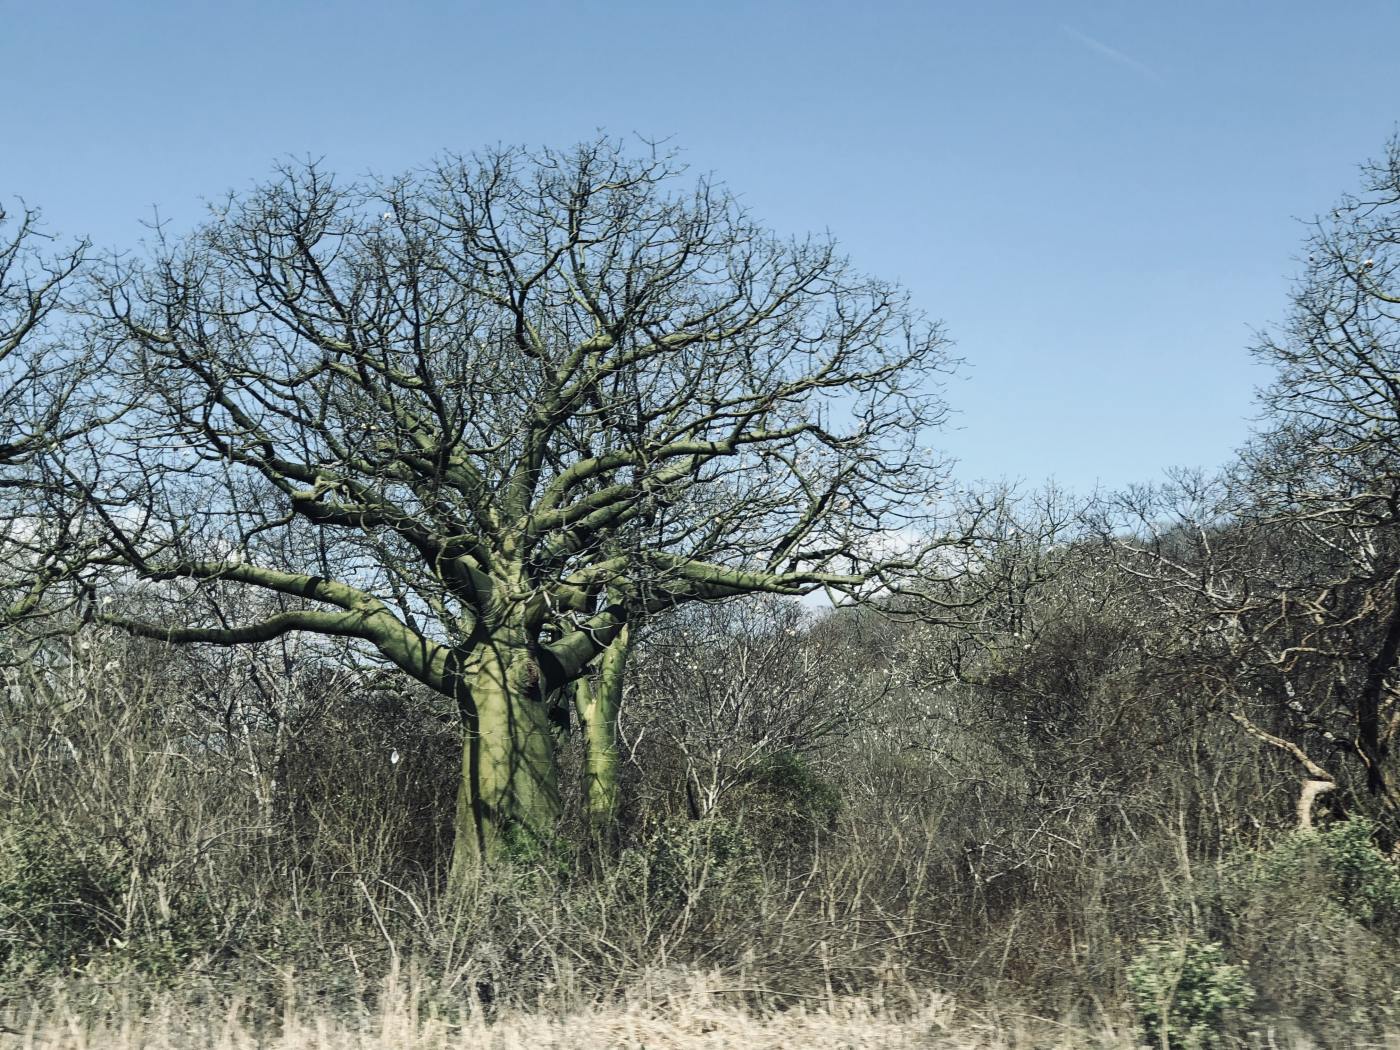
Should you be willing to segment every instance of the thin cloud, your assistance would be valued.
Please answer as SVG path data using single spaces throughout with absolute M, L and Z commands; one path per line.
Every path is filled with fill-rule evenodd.
M 1062 31 L 1089 49 L 1112 62 L 1130 69 L 1155 83 L 1162 84 L 1164 79 L 1151 67 L 1112 47 L 1068 25 L 1061 25 Z

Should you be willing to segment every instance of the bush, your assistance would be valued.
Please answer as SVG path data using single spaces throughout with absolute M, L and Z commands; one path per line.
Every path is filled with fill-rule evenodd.
M 843 799 L 838 788 L 815 771 L 807 758 L 795 752 L 782 752 L 766 758 L 750 775 L 745 787 L 743 799 L 749 823 L 763 830 L 770 841 L 799 845 L 833 829 L 843 806 Z
M 14 966 L 29 963 L 64 966 L 82 961 L 110 943 L 121 932 L 126 880 L 116 857 L 103 857 L 66 840 L 48 827 L 19 825 L 0 835 L 0 965 Z
M 1314 832 L 1292 832 L 1264 851 L 1235 854 L 1222 865 L 1219 895 L 1219 931 L 1235 958 L 1246 964 L 1263 1012 L 1291 1019 L 1324 1045 L 1341 1045 L 1363 1033 L 1378 1036 L 1395 1022 L 1400 993 L 1396 931 L 1400 929 L 1400 870 L 1372 843 L 1372 822 L 1357 817 Z
M 1400 868 L 1376 846 L 1374 839 L 1375 826 L 1368 818 L 1355 817 L 1331 826 L 1301 843 L 1303 852 L 1310 846 L 1317 852 L 1330 880 L 1333 900 L 1365 926 L 1400 930 Z
M 644 891 L 648 905 L 663 913 L 684 909 L 714 911 L 733 901 L 753 901 L 762 882 L 756 845 L 740 825 L 725 818 L 714 816 L 697 821 L 670 821 L 635 847 L 624 851 L 620 864 L 634 891 Z
M 1269 892 L 1308 885 L 1335 915 L 1344 915 L 1369 928 L 1400 928 L 1400 868 L 1374 844 L 1374 824 L 1365 817 L 1354 817 L 1316 832 L 1302 831 L 1292 833 L 1266 852 L 1236 858 L 1227 870 L 1227 878 L 1239 889 L 1254 893 Z
M 1226 962 L 1221 945 L 1188 939 L 1183 941 L 1152 941 L 1144 943 L 1128 967 L 1128 983 L 1145 1036 L 1155 1047 L 1164 1045 L 1175 1050 L 1195 1050 L 1222 1045 L 1232 1015 L 1247 1008 L 1254 997 L 1242 967 Z

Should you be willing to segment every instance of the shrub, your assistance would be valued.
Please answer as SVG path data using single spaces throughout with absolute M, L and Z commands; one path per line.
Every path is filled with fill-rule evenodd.
M 1146 1038 L 1155 1046 L 1165 1046 L 1175 1050 L 1200 1050 L 1221 1045 L 1232 1013 L 1247 1009 L 1254 995 L 1242 968 L 1226 961 L 1221 945 L 1188 939 L 1181 941 L 1156 940 L 1144 943 L 1128 967 L 1128 983 Z
M 1235 958 L 1246 964 L 1263 1012 L 1288 1018 L 1325 1045 L 1340 1045 L 1363 1034 L 1377 1036 L 1394 1024 L 1400 992 L 1395 931 L 1400 930 L 1400 870 L 1372 843 L 1372 822 L 1357 817 L 1314 832 L 1293 832 L 1263 851 L 1238 853 L 1223 863 L 1218 898 L 1220 933 Z
M 1369 928 L 1400 928 L 1400 868 L 1374 844 L 1374 823 L 1363 817 L 1354 817 L 1318 831 L 1293 832 L 1266 852 L 1238 857 L 1227 867 L 1227 879 L 1239 890 L 1254 894 L 1307 886 L 1336 914 L 1343 915 Z
M 21 825 L 7 829 L 0 839 L 0 965 L 22 965 L 27 962 L 64 966 L 81 961 L 111 942 L 121 931 L 126 878 L 115 858 L 102 856 L 64 840 L 56 831 L 41 826 Z
M 1363 817 L 1356 817 L 1330 826 L 1315 836 L 1315 847 L 1330 878 L 1333 899 L 1364 925 L 1400 929 L 1400 868 L 1374 844 L 1374 823 Z
M 843 806 L 843 800 L 838 787 L 815 772 L 809 760 L 799 753 L 787 751 L 768 756 L 751 774 L 745 786 L 744 799 L 749 821 L 762 829 L 770 840 L 791 844 L 798 844 L 833 829 Z
M 732 900 L 752 900 L 760 887 L 761 876 L 756 845 L 739 824 L 716 815 L 697 821 L 674 820 L 663 825 L 637 847 L 625 851 L 620 863 L 634 891 L 644 891 L 648 904 L 662 913 L 687 908 L 713 910 Z

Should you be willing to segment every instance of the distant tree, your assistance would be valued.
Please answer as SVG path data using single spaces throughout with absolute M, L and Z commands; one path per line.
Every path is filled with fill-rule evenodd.
M 14 657 L 23 638 L 31 640 L 53 628 L 58 605 L 57 585 L 72 578 L 81 548 L 75 517 L 80 509 L 63 495 L 64 487 L 56 459 L 62 447 L 98 425 L 88 406 L 79 404 L 79 394 L 95 363 L 81 360 L 80 348 L 64 341 L 71 287 L 85 259 L 85 242 L 52 249 L 37 212 L 27 207 L 16 214 L 0 204 L 0 631 L 7 633 L 0 660 Z
M 1156 581 L 1155 593 L 1171 608 L 1182 639 L 1181 660 L 1249 734 L 1295 758 L 1311 782 L 1304 797 L 1341 787 L 1345 803 L 1400 816 L 1395 747 L 1400 729 L 1400 140 L 1394 140 L 1381 161 L 1364 167 L 1363 188 L 1313 224 L 1305 268 L 1292 296 L 1292 313 L 1281 329 L 1263 336 L 1255 352 L 1278 371 L 1261 398 L 1268 420 L 1229 475 L 1214 480 L 1185 474 L 1163 490 L 1143 490 L 1118 500 L 1131 540 L 1119 538 L 1130 566 Z
M 150 614 L 103 617 L 135 633 L 177 642 L 235 645 L 299 631 L 357 639 L 459 705 L 465 736 L 456 846 L 458 866 L 548 837 L 561 808 L 556 749 L 566 687 L 591 677 L 599 688 L 579 692 L 595 809 L 604 819 L 617 802 L 613 744 L 628 629 L 678 605 L 756 593 L 798 596 L 820 588 L 854 599 L 894 587 L 927 567 L 936 544 L 912 532 L 943 483 L 943 468 L 924 443 L 946 414 L 938 382 L 952 365 L 939 327 L 916 314 L 899 288 L 854 272 L 829 240 L 781 241 L 755 224 L 726 192 L 705 178 L 683 187 L 670 156 L 630 157 L 604 141 L 566 153 L 501 150 L 473 159 L 448 158 L 417 174 L 342 187 L 314 165 L 283 170 L 270 185 L 225 203 L 209 226 L 110 276 L 108 299 L 145 428 L 127 456 L 128 477 L 141 476 L 140 508 L 107 515 L 119 564 L 149 582 Z M 281 604 L 276 612 L 249 622 L 200 622 L 181 599 L 192 589 L 258 588 Z

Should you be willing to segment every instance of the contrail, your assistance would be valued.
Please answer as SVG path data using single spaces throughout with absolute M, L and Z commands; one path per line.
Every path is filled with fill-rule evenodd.
M 1093 51 L 1114 62 L 1130 69 L 1156 83 L 1164 83 L 1163 78 L 1154 69 L 1122 52 L 1068 25 L 1061 25 L 1062 31 Z

